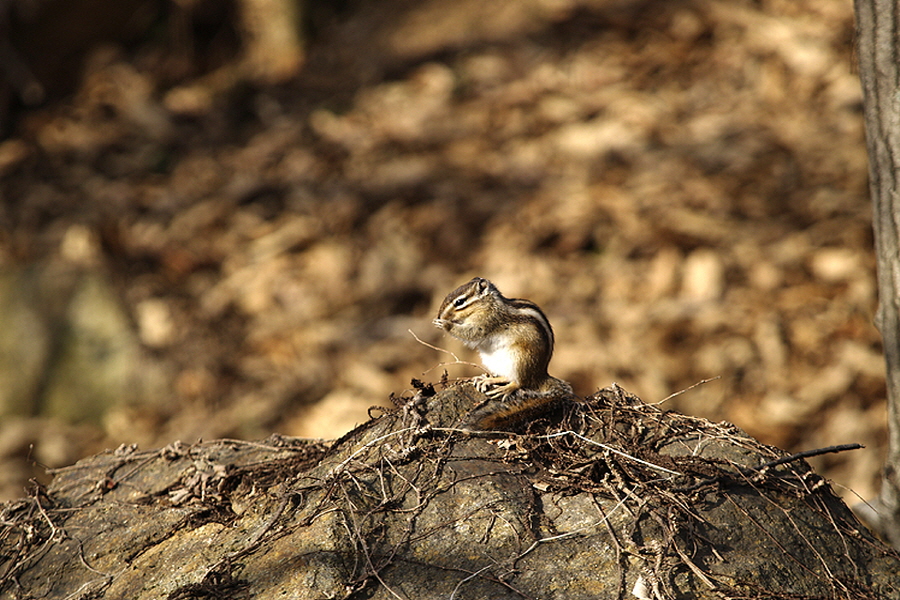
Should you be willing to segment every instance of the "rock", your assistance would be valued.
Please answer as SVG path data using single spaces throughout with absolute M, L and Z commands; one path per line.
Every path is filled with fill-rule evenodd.
M 466 434 L 451 427 L 483 397 L 468 383 L 437 391 L 425 385 L 399 409 L 373 419 L 331 444 L 275 437 L 262 442 L 216 441 L 143 452 L 125 446 L 58 470 L 50 486 L 4 506 L 0 520 L 0 597 L 141 598 L 519 598 L 766 598 L 781 597 L 900 598 L 900 556 L 871 537 L 824 481 L 801 460 L 760 444 L 731 425 L 664 412 L 613 386 L 524 425 L 519 433 L 485 432 Z
M 144 352 L 107 274 L 101 269 L 50 263 L 20 269 L 10 268 L 0 271 L 0 329 L 6 333 L 0 339 L 0 415 L 40 415 L 59 419 L 66 422 L 99 422 L 110 407 L 128 403 L 139 404 L 163 395 L 165 381 L 160 369 Z

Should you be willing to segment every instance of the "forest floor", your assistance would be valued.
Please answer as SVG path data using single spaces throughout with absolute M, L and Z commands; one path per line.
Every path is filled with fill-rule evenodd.
M 240 81 L 202 95 L 210 81 L 184 65 L 224 64 L 215 34 L 181 46 L 157 39 L 93 49 L 73 94 L 21 113 L 0 151 L 4 234 L 0 241 L 0 264 L 10 267 L 68 260 L 107 274 L 142 345 L 141 360 L 161 376 L 163 394 L 114 406 L 96 423 L 67 424 L 42 414 L 0 421 L 0 468 L 30 460 L 57 467 L 102 448 L 130 442 L 146 447 L 220 437 L 261 438 L 270 433 L 335 438 L 420 379 L 470 376 L 479 371 L 416 340 L 474 359 L 430 324 L 443 295 L 475 275 L 489 277 L 505 294 L 537 301 L 553 322 L 558 346 L 550 370 L 585 396 L 614 381 L 652 403 L 713 377 L 662 404 L 669 409 L 734 423 L 762 441 L 794 451 L 859 441 L 866 450 L 820 458 L 815 464 L 848 499 L 875 495 L 886 442 L 884 367 L 874 317 L 876 290 L 861 99 L 853 52 L 854 25 L 851 0 L 689 0 L 679 1 L 545 0 L 376 2 L 359 0 L 319 20 L 299 74 L 288 83 L 269 86 Z M 0 498 L 21 495 L 22 478 L 5 477 Z

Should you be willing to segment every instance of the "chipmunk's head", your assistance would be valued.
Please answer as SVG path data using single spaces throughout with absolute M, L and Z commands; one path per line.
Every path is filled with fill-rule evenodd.
M 494 284 L 479 276 L 449 293 L 442 303 L 437 317 L 433 322 L 436 326 L 461 339 L 465 339 L 471 336 L 465 335 L 466 330 L 481 328 L 484 321 L 488 320 L 496 309 L 496 305 L 502 301 L 502 296 Z

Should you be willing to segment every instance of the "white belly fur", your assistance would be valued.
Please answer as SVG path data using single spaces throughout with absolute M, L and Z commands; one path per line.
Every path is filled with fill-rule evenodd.
M 504 377 L 512 381 L 517 381 L 517 375 L 515 367 L 514 355 L 510 346 L 503 346 L 493 348 L 489 351 L 485 350 L 480 351 L 481 360 L 483 365 L 492 375 Z

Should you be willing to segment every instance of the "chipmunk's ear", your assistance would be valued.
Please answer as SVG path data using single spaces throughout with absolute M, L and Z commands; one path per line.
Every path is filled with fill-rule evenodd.
M 489 294 L 496 289 L 494 285 L 488 280 L 480 277 L 476 277 L 471 281 L 474 285 L 475 293 L 479 296 L 484 296 Z

